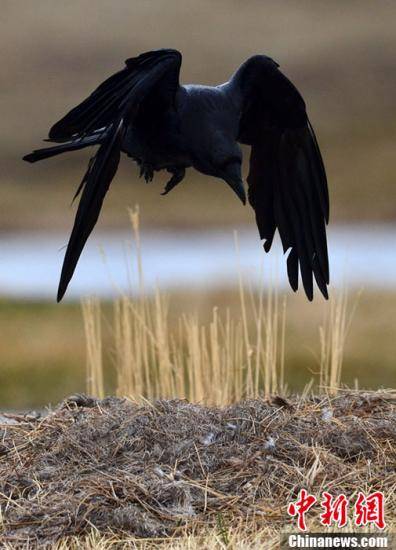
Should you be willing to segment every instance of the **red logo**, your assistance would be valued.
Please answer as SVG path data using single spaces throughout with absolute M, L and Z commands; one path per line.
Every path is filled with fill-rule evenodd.
M 356 526 L 365 526 L 369 524 L 373 524 L 378 528 L 382 530 L 386 525 L 384 517 L 384 496 L 382 492 L 375 492 L 368 495 L 359 492 L 353 507 L 353 519 Z M 320 521 L 322 525 L 327 526 L 336 525 L 341 528 L 347 524 L 350 502 L 344 494 L 340 494 L 335 497 L 331 494 L 327 492 L 323 492 L 320 504 L 323 511 L 320 515 Z M 300 531 L 307 531 L 305 516 L 309 511 L 318 501 L 314 495 L 309 494 L 305 489 L 301 489 L 296 501 L 290 503 L 287 510 L 288 514 L 293 517 L 297 517 L 297 525 Z
M 347 521 L 348 500 L 344 494 L 339 495 L 335 499 L 329 492 L 323 492 L 323 500 L 321 501 L 321 505 L 324 511 L 320 516 L 320 520 L 321 524 L 326 526 L 330 526 L 334 523 L 337 523 L 338 527 L 342 527 L 346 525 Z
M 305 515 L 309 510 L 317 501 L 316 497 L 312 495 L 308 495 L 307 491 L 305 489 L 301 489 L 299 496 L 296 502 L 289 503 L 288 510 L 289 515 L 294 516 L 298 516 L 297 522 L 298 524 L 298 528 L 303 531 L 306 531 Z
M 375 524 L 381 530 L 385 528 L 384 511 L 384 495 L 380 492 L 375 492 L 367 496 L 366 496 L 361 492 L 359 492 L 355 507 L 355 524 L 359 526 L 364 526 L 371 523 Z

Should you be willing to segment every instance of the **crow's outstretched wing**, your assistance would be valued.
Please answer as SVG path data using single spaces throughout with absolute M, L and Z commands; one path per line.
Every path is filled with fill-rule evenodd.
M 264 248 L 267 253 L 270 249 L 275 232 L 278 228 L 284 251 L 290 250 L 287 259 L 288 279 L 293 290 L 297 290 L 299 268 L 306 295 L 310 301 L 313 297 L 313 275 L 324 297 L 328 298 L 329 270 L 326 235 L 326 226 L 329 216 L 329 202 L 326 175 L 321 155 L 313 129 L 308 119 L 303 99 L 292 83 L 282 74 L 273 60 L 264 56 L 256 56 L 246 62 L 234 76 L 236 85 L 242 94 L 242 114 L 240 122 L 239 142 L 251 145 L 250 168 L 248 177 L 249 201 L 255 211 L 260 238 L 265 239 Z
M 75 107 L 56 123 L 52 127 L 49 133 L 49 140 L 58 142 L 67 141 L 90 133 L 101 128 L 105 128 L 121 116 L 129 119 L 135 116 L 141 103 L 153 91 L 155 95 L 155 106 L 157 110 L 165 108 L 174 101 L 175 94 L 179 86 L 179 74 L 182 58 L 180 52 L 170 49 L 163 49 L 144 53 L 125 61 L 125 68 L 108 78 L 81 103 Z
M 133 121 L 146 101 L 150 100 L 150 116 L 168 107 L 172 103 L 179 84 L 179 72 L 181 61 L 181 54 L 174 50 L 161 50 L 146 53 L 126 61 L 126 68 L 109 78 L 102 84 L 84 101 L 53 126 L 49 134 L 50 140 L 57 141 L 79 140 L 103 127 L 103 134 L 100 140 L 101 145 L 89 164 L 88 169 L 76 194 L 82 193 L 70 239 L 66 251 L 58 290 L 57 301 L 61 300 L 73 275 L 77 263 L 84 246 L 97 221 L 105 195 L 116 172 L 120 158 L 121 144 L 125 126 Z

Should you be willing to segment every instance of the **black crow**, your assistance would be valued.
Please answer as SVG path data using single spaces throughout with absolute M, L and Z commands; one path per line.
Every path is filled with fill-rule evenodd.
M 166 170 L 172 175 L 162 194 L 167 193 L 183 180 L 187 167 L 193 167 L 204 174 L 224 180 L 245 205 L 246 197 L 241 173 L 242 157 L 240 144 L 251 145 L 250 167 L 247 179 L 249 201 L 254 210 L 260 238 L 265 240 L 264 249 L 269 252 L 277 227 L 287 259 L 287 271 L 292 290 L 297 291 L 299 268 L 306 295 L 310 301 L 313 297 L 313 275 L 322 294 L 327 298 L 329 270 L 325 227 L 329 216 L 329 200 L 325 171 L 315 134 L 307 116 L 305 103 L 299 92 L 280 70 L 277 63 L 265 55 L 256 55 L 245 61 L 226 83 L 217 86 L 181 85 L 179 79 L 182 55 L 172 48 L 144 53 L 125 62 L 125 67 L 107 79 L 81 103 L 75 107 L 51 128 L 48 141 L 60 144 L 36 151 L 23 158 L 30 163 L 65 152 L 98 145 L 75 196 L 82 194 L 65 256 L 57 296 L 58 302 L 63 298 L 83 248 L 98 218 L 105 195 L 118 167 L 121 151 L 137 162 L 146 181 L 151 180 L 155 171 Z

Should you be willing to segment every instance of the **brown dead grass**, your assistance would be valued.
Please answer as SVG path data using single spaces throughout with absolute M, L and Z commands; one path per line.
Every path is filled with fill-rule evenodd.
M 268 541 L 291 524 L 285 508 L 302 486 L 318 497 L 324 489 L 332 493 L 354 496 L 358 490 L 368 492 L 379 490 L 385 493 L 388 524 L 395 517 L 396 459 L 396 392 L 344 392 L 334 398 L 308 396 L 286 400 L 278 396 L 241 402 L 222 408 L 193 404 L 183 400 L 161 400 L 142 404 L 115 397 L 97 400 L 84 396 L 74 396 L 43 417 L 10 415 L 0 416 L 0 505 L 1 513 L 0 542 L 12 548 L 52 545 L 66 537 L 84 537 L 95 531 L 97 536 L 151 539 L 173 537 L 199 536 L 212 529 L 226 546 L 228 534 L 240 522 L 259 532 L 265 530 Z M 310 530 L 318 526 L 318 511 L 309 515 Z

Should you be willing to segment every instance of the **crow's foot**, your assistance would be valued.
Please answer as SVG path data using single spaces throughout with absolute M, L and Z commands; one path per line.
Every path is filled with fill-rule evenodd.
M 154 169 L 152 165 L 145 163 L 140 163 L 140 172 L 139 177 L 143 176 L 147 184 L 153 180 L 154 174 Z
M 174 187 L 182 181 L 185 176 L 185 168 L 175 167 L 177 168 L 168 168 L 167 171 L 172 174 L 171 178 L 167 183 L 165 187 L 163 192 L 160 194 L 164 195 L 168 194 Z

